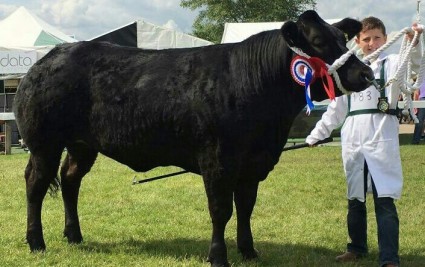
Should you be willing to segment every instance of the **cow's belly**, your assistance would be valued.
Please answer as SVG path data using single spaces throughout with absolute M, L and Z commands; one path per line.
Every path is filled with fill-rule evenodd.
M 136 144 L 130 144 L 127 146 L 122 146 L 118 147 L 114 146 L 106 146 L 98 149 L 101 153 L 125 165 L 138 172 L 145 172 L 157 167 L 164 166 L 175 166 L 180 167 L 190 172 L 199 173 L 199 168 L 196 163 L 194 156 L 195 153 L 189 150 L 190 149 L 183 150 L 176 146 L 154 146 L 151 144 L 146 145 Z

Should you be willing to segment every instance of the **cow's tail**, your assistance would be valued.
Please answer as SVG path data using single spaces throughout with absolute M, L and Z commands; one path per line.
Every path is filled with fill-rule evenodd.
M 49 180 L 45 181 L 49 186 L 47 193 L 48 192 L 50 196 L 56 196 L 61 187 L 61 183 L 58 175 L 57 174 L 57 169 L 55 175 L 49 175 L 50 179 L 45 176 L 43 176 Z M 30 184 L 34 184 L 31 186 L 33 186 L 37 179 L 40 179 L 40 175 L 34 174 L 35 163 L 36 161 L 33 153 L 31 153 L 27 166 L 25 169 L 25 179 L 28 184 L 28 179 L 36 179 Z M 37 175 L 38 177 L 39 178 L 32 176 L 33 175 Z M 53 173 L 55 172 L 50 172 Z
M 48 192 L 50 196 L 55 197 L 57 196 L 57 194 L 61 187 L 60 180 L 58 176 L 55 176 L 50 182 L 49 190 Z

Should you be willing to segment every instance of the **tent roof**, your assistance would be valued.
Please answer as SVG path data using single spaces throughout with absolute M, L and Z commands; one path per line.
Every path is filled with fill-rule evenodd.
M 178 48 L 203 46 L 212 44 L 212 42 L 171 29 L 160 26 L 141 20 L 132 22 L 98 36 L 94 37 L 89 40 L 106 41 L 117 44 L 148 49 L 155 49 Z
M 244 40 L 252 35 L 256 34 L 263 31 L 272 30 L 281 28 L 284 22 L 253 22 L 251 23 L 225 23 L 225 25 L 221 43 L 230 43 L 239 42 Z M 331 24 L 337 22 L 342 19 L 327 19 L 326 22 Z
M 25 7 L 21 6 L 16 11 L 0 22 L 0 46 L 11 47 L 29 47 L 36 46 L 55 45 L 61 43 L 76 42 L 77 40 L 65 34 L 41 19 L 31 12 L 26 9 Z

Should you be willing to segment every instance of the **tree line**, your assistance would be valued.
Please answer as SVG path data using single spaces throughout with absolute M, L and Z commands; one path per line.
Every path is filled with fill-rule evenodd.
M 316 1 L 310 0 L 182 0 L 180 4 L 183 8 L 187 8 L 191 10 L 200 10 L 192 26 L 193 30 L 192 35 L 216 43 L 220 43 L 224 29 L 225 23 L 250 22 L 267 22 L 291 20 L 296 20 L 299 15 L 306 10 L 311 9 L 315 9 Z

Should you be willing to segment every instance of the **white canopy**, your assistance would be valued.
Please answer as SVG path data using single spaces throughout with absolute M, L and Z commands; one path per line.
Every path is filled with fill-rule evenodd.
M 44 21 L 29 11 L 24 7 L 19 7 L 16 11 L 0 22 L 0 79 L 18 78 L 25 74 L 32 65 L 50 51 L 56 44 L 72 42 L 76 42 L 77 40 L 63 33 L 54 27 Z
M 168 28 L 160 26 L 141 20 L 137 20 L 113 30 L 98 36 L 90 39 L 90 40 L 107 41 L 121 45 L 131 46 L 148 49 L 157 49 L 176 48 L 195 47 L 209 45 L 213 43 L 206 40 Z
M 25 7 L 21 6 L 16 11 L 0 22 L 0 46 L 7 47 L 28 47 L 39 46 L 54 45 L 62 43 L 76 42 L 77 40 L 65 34 L 41 19 L 31 12 L 26 9 Z
M 222 38 L 221 43 L 230 43 L 239 42 L 244 40 L 252 35 L 256 34 L 260 32 L 269 30 L 280 29 L 285 22 L 254 22 L 252 23 L 225 23 L 224 30 Z M 330 24 L 335 23 L 342 19 L 327 19 L 326 22 Z

